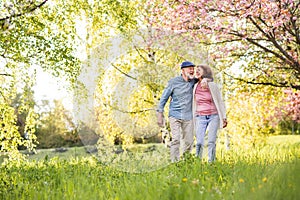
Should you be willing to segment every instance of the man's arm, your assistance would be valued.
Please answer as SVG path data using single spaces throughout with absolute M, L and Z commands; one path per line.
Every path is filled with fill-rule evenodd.
M 203 78 L 200 83 L 201 87 L 206 88 L 208 87 L 208 82 L 212 82 L 214 80 L 211 78 Z M 195 85 L 198 81 L 199 83 L 199 78 L 195 77 L 194 80 Z
M 164 127 L 165 122 L 164 117 L 164 109 L 165 105 L 167 102 L 169 98 L 172 94 L 172 86 L 171 81 L 169 81 L 167 86 L 164 90 L 162 95 L 160 99 L 157 111 L 157 114 L 158 122 L 157 122 L 160 127 Z
M 161 97 L 159 102 L 157 111 L 160 112 L 162 112 L 163 114 L 165 105 L 166 104 L 169 98 L 172 94 L 172 85 L 171 81 L 169 81 L 167 86 L 164 90 Z
M 212 82 L 214 80 L 211 78 L 203 78 L 200 83 L 201 87 L 203 88 L 207 88 L 208 86 L 208 82 Z

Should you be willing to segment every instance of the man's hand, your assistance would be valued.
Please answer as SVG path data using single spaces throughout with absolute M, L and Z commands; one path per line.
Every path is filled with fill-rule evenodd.
M 207 88 L 208 86 L 208 82 L 211 82 L 212 80 L 208 78 L 203 78 L 200 83 L 201 87 L 203 88 Z
M 157 119 L 158 121 L 157 122 L 159 127 L 164 127 L 165 126 L 165 122 L 163 113 L 161 112 L 157 112 Z

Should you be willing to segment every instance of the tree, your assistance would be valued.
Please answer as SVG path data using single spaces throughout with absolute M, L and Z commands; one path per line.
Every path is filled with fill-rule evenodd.
M 8 85 L 4 80 L 4 83 L 0 76 L 0 82 L 2 86 L 0 102 L 0 114 L 1 112 L 0 121 L 1 125 L 0 132 L 0 144 L 1 148 L 0 152 L 4 152 L 8 156 L 9 160 L 18 160 L 23 159 L 26 157 L 18 152 L 19 147 L 26 147 L 29 151 L 33 151 L 37 143 L 35 134 L 36 114 L 34 113 L 33 100 L 31 99 L 32 95 L 29 95 L 26 91 L 26 89 L 28 93 L 28 84 L 25 90 L 18 94 L 14 85 L 15 81 L 14 81 Z M 12 98 L 17 97 L 14 99 Z
M 278 128 L 276 129 L 283 130 L 279 134 L 285 133 L 285 134 L 289 133 L 293 134 L 298 133 L 299 135 L 300 127 L 300 104 L 299 91 L 293 91 L 289 89 L 287 89 L 283 91 L 283 96 L 281 105 L 277 105 L 276 109 L 275 107 L 275 112 L 273 116 L 269 121 L 273 123 L 269 123 L 274 127 L 275 131 L 277 126 Z
M 54 105 L 53 109 L 49 104 L 49 101 L 45 100 L 43 107 L 44 111 L 46 107 L 50 107 L 46 111 L 39 114 L 39 118 L 37 122 L 37 131 L 36 135 L 39 142 L 38 147 L 41 148 L 49 148 L 65 146 L 69 146 L 81 144 L 78 136 L 77 127 L 73 120 L 71 113 L 65 109 L 61 101 L 62 100 L 54 100 Z
M 263 0 L 255 1 L 249 0 L 227 1 L 189 1 L 185 0 L 173 1 L 158 0 L 156 1 L 148 1 L 149 5 L 160 2 L 160 6 L 152 8 L 152 22 L 157 28 L 164 29 L 169 29 L 186 36 L 192 37 L 195 43 L 201 43 L 209 47 L 209 57 L 212 59 L 210 63 L 218 73 L 222 73 L 223 88 L 226 92 L 226 96 L 231 114 L 231 118 L 237 127 L 252 127 L 251 122 L 246 122 L 247 126 L 240 124 L 239 115 L 243 106 L 236 98 L 245 100 L 244 104 L 247 105 L 248 100 L 244 99 L 246 95 L 257 96 L 256 101 L 261 102 L 268 100 L 265 108 L 259 109 L 252 108 L 249 104 L 249 109 L 244 111 L 246 115 L 253 116 L 258 115 L 260 119 L 268 120 L 275 117 L 275 113 L 269 111 L 275 108 L 273 103 L 277 104 L 282 109 L 292 110 L 286 105 L 279 105 L 280 99 L 285 102 L 284 98 L 284 90 L 290 90 L 295 97 L 300 87 L 300 61 L 299 63 L 300 43 L 299 21 L 300 15 L 300 2 L 292 0 L 283 0 L 267 1 Z M 296 116 L 292 113 L 298 113 L 295 106 L 293 111 L 285 112 L 285 118 L 281 115 L 280 119 L 288 119 L 289 115 Z M 290 104 L 298 105 L 297 100 L 286 97 Z M 257 130 L 264 129 L 268 133 L 266 124 L 262 122 Z M 254 128 L 242 132 L 256 132 Z M 276 100 L 267 97 L 269 95 L 273 96 Z M 265 115 L 266 112 L 274 116 Z M 246 88 L 242 93 L 241 88 Z M 275 88 L 283 88 L 279 91 Z M 234 128 L 231 131 L 236 132 Z
M 169 1 L 161 0 L 161 6 L 155 9 L 153 14 L 154 20 L 159 27 L 164 28 L 168 28 L 185 33 L 192 34 L 196 42 L 200 42 L 214 47 L 210 54 L 215 61 L 222 62 L 219 66 L 223 65 L 229 67 L 234 63 L 244 61 L 240 66 L 248 76 L 240 78 L 231 73 L 230 77 L 235 77 L 247 83 L 254 84 L 270 85 L 277 87 L 288 87 L 300 90 L 300 64 L 299 60 L 300 46 L 300 2 L 296 0 L 277 0 L 273 1 L 265 0 L 256 1 L 250 0 L 226 1 L 190 1 L 186 0 L 174 1 Z
M 17 3 L 7 2 L 4 5 L 3 9 L 0 10 L 0 22 L 5 24 L 8 20 L 10 28 L 6 29 L 2 26 L 0 30 L 0 55 L 4 61 L 5 69 L 15 67 L 26 70 L 36 64 L 46 70 L 50 70 L 55 75 L 63 74 L 71 80 L 76 77 L 76 71 L 78 71 L 78 61 L 74 54 L 74 42 L 69 39 L 75 39 L 75 29 L 70 21 L 68 27 L 60 27 L 64 25 L 62 21 L 66 18 L 65 13 L 59 13 L 59 4 L 49 5 L 48 0 L 42 1 L 27 1 Z M 10 73 L 2 73 L 6 75 Z
M 32 96 L 30 90 L 35 80 L 35 67 L 39 66 L 57 76 L 65 76 L 71 82 L 75 80 L 78 73 L 78 60 L 74 55 L 75 42 L 70 40 L 75 38 L 75 21 L 69 22 L 67 27 L 63 20 L 69 19 L 67 11 L 63 12 L 65 7 L 60 6 L 59 1 L 50 3 L 46 0 L 41 1 L 2 1 L 0 4 L 0 80 L 1 84 L 0 95 L 0 106 L 3 112 L 0 122 L 5 129 L 1 129 L 0 135 L 1 139 L 1 152 L 8 152 L 10 158 L 23 158 L 16 156 L 17 150 L 19 146 L 27 146 L 30 150 L 34 147 L 33 143 L 35 140 L 35 124 L 36 115 L 26 99 Z M 17 94 L 21 94 L 22 98 L 18 103 L 16 110 L 13 100 L 18 98 Z M 22 121 L 22 129 L 19 129 L 17 115 Z M 25 131 L 28 139 L 24 140 L 21 136 Z M 11 142 L 8 146 L 5 144 Z M 23 117 L 20 117 L 23 112 Z
M 87 46 L 86 74 L 82 73 L 89 79 L 83 84 L 90 88 L 91 78 L 97 82 L 88 94 L 95 106 L 92 110 L 96 112 L 89 114 L 97 117 L 97 124 L 105 135 L 112 141 L 125 142 L 123 143 L 132 142 L 132 136 L 137 138 L 148 137 L 158 134 L 159 132 L 156 122 L 155 110 L 157 105 L 158 99 L 168 79 L 180 73 L 178 63 L 185 59 L 190 58 L 196 60 L 200 60 L 202 56 L 198 48 L 197 58 L 190 56 L 187 50 L 179 51 L 176 47 L 180 46 L 180 37 L 176 37 L 177 34 L 164 33 L 153 28 L 151 22 L 151 14 L 145 0 L 135 1 L 112 1 L 108 0 L 93 4 L 92 15 L 90 10 L 85 10 L 88 18 L 87 24 L 88 40 L 90 42 Z M 98 19 L 106 19 L 110 23 L 104 22 L 100 23 Z M 82 110 L 89 110 L 86 105 Z M 106 34 L 112 32 L 112 37 Z M 98 22 L 101 26 L 96 26 Z M 199 45 L 193 48 L 197 49 Z

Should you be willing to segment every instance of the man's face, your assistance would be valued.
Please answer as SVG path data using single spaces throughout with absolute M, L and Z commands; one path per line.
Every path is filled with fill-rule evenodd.
M 193 79 L 194 77 L 194 67 L 192 66 L 188 67 L 186 67 L 182 69 L 182 73 L 183 77 L 185 77 L 189 79 Z

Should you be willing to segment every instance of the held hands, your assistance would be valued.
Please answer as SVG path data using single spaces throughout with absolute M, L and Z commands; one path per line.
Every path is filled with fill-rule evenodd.
M 157 112 L 157 119 L 158 121 L 157 122 L 159 127 L 164 127 L 165 125 L 164 116 L 162 112 Z

